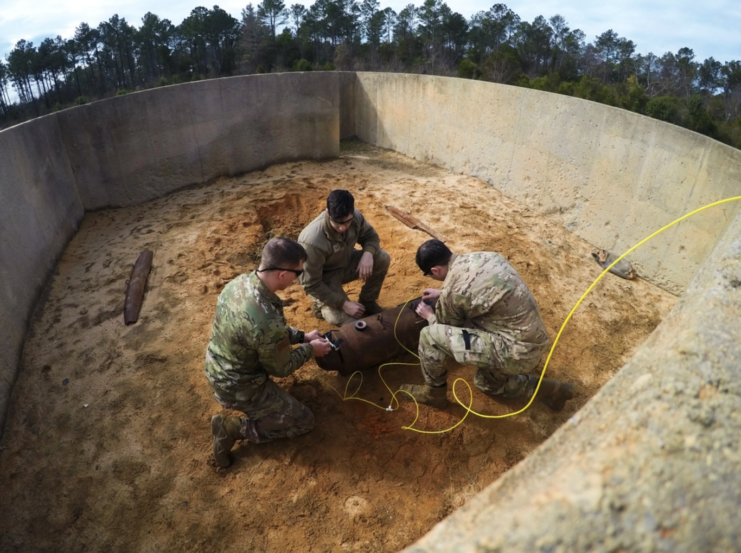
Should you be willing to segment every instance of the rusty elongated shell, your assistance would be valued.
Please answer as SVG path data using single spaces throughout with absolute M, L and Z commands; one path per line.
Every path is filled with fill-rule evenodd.
M 151 269 L 153 257 L 153 252 L 149 250 L 144 250 L 139 256 L 132 270 L 127 288 L 124 312 L 124 319 L 126 326 L 137 322 L 149 273 Z

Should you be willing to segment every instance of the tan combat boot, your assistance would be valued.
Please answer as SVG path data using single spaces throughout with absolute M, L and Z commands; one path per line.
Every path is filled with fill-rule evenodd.
M 565 405 L 565 402 L 573 398 L 574 385 L 571 383 L 565 383 L 551 379 L 543 378 L 538 394 L 539 399 L 550 408 L 555 411 L 561 411 Z M 535 382 L 537 383 L 537 378 Z
M 213 445 L 214 458 L 219 466 L 226 468 L 230 466 L 231 462 L 229 457 L 229 453 L 237 439 L 243 439 L 241 433 L 241 421 L 239 417 L 229 417 L 222 415 L 214 415 L 211 420 L 212 432 L 214 438 Z
M 320 320 L 324 320 L 324 317 L 321 311 L 321 307 L 316 303 L 312 301 L 312 312 L 315 317 Z
M 413 401 L 409 394 L 411 394 L 418 403 L 422 403 L 438 409 L 441 409 L 447 406 L 447 384 L 440 387 L 433 387 L 426 385 L 418 385 L 404 384 L 400 386 L 400 390 L 409 393 L 404 393 L 398 394 L 404 399 L 408 401 Z

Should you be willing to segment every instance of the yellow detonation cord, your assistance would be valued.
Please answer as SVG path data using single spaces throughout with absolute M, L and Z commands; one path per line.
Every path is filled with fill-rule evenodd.
M 361 371 L 357 371 L 351 375 L 346 384 L 344 397 L 334 387 L 330 386 L 343 401 L 352 400 L 361 401 L 383 410 L 392 411 L 399 409 L 399 402 L 396 396 L 399 392 L 409 394 L 416 406 L 416 415 L 414 421 L 409 425 L 400 428 L 424 434 L 441 434 L 451 431 L 463 423 L 470 413 L 486 419 L 501 419 L 517 415 L 523 412 L 531 406 L 539 390 L 541 383 L 554 351 L 565 328 L 576 310 L 586 297 L 611 268 L 639 247 L 671 227 L 688 218 L 707 209 L 723 204 L 741 200 L 741 196 L 736 196 L 708 204 L 682 216 L 658 230 L 629 249 L 618 258 L 600 274 L 579 299 L 569 313 L 562 325 L 552 345 L 534 392 L 527 404 L 519 410 L 501 415 L 486 415 L 472 410 L 473 394 L 470 384 L 464 378 L 456 378 L 451 389 L 456 400 L 466 411 L 465 415 L 455 424 L 447 429 L 435 431 L 427 431 L 414 428 L 419 416 L 419 404 L 411 393 L 400 389 L 393 393 L 384 379 L 381 372 L 384 367 L 392 365 L 416 366 L 420 363 L 409 363 L 389 362 L 379 366 L 379 377 L 391 395 L 391 402 L 387 408 L 356 396 L 362 386 L 363 378 Z M 467 386 L 470 397 L 468 407 L 461 401 L 456 392 L 456 386 L 461 381 Z M 399 313 L 394 326 L 394 337 L 405 350 L 419 359 L 417 355 L 402 344 L 397 338 L 396 329 L 401 313 L 412 298 L 410 298 Z M 360 381 L 357 388 L 351 395 L 347 395 L 349 386 L 355 375 L 360 375 Z

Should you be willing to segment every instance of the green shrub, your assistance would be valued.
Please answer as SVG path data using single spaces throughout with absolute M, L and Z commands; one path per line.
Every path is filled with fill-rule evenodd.
M 645 112 L 648 116 L 664 121 L 672 123 L 679 123 L 679 98 L 672 96 L 661 96 L 650 99 L 646 105 Z
M 575 83 L 571 82 L 562 82 L 558 87 L 556 92 L 560 94 L 568 95 L 569 96 L 573 96 L 575 92 Z
M 458 72 L 457 74 L 459 78 L 474 79 L 480 79 L 482 75 L 482 72 L 478 65 L 469 59 L 463 59 L 460 63 L 458 67 Z
M 688 114 L 688 127 L 692 130 L 712 137 L 716 136 L 717 126 L 708 112 L 705 106 L 702 96 L 698 94 L 694 94 L 687 100 Z
M 532 88 L 532 84 L 530 79 L 525 74 L 521 74 L 517 79 L 514 85 L 526 88 Z
M 560 80 L 560 76 L 557 74 L 551 74 L 546 76 L 542 76 L 532 80 L 531 85 L 532 89 L 547 91 L 552 92 L 556 92 L 561 84 Z
M 620 99 L 620 103 L 623 108 L 639 113 L 644 113 L 649 99 L 644 90 L 637 81 L 636 75 L 630 75 L 626 81 L 627 91 Z

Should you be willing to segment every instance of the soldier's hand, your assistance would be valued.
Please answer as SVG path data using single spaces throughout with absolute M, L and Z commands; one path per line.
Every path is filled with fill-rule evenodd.
M 371 276 L 373 271 L 373 255 L 369 252 L 364 252 L 359 263 L 358 268 L 359 277 L 361 280 L 365 280 Z
M 425 289 L 422 293 L 422 297 L 423 301 L 426 300 L 436 300 L 439 298 L 441 291 L 437 289 L 429 288 Z
M 358 319 L 362 317 L 365 311 L 365 307 L 361 304 L 356 302 L 346 301 L 343 305 L 342 310 L 347 314 L 354 318 Z
M 315 340 L 322 338 L 322 333 L 317 330 L 312 330 L 312 331 L 304 334 L 304 343 L 309 343 Z
M 416 309 L 416 313 L 421 317 L 427 320 L 434 314 L 434 312 L 431 307 L 424 303 L 425 302 L 420 302 Z
M 319 338 L 311 341 L 310 343 L 313 349 L 314 357 L 322 357 L 330 352 L 331 348 L 330 344 L 327 340 L 323 338 Z

